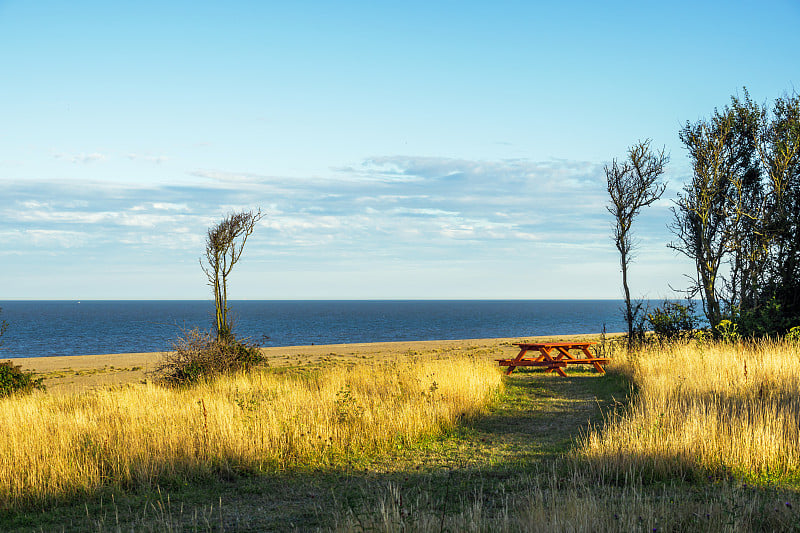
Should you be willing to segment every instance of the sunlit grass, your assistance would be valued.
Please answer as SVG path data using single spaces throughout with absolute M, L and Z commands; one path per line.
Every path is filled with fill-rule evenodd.
M 335 367 L 322 371 L 280 375 L 266 371 L 230 376 L 186 389 L 171 389 L 149 384 L 99 390 L 71 396 L 40 394 L 0 400 L 0 501 L 5 509 L 22 504 L 90 494 L 104 487 L 134 488 L 168 482 L 184 482 L 210 475 L 276 471 L 295 468 L 310 469 L 354 461 L 442 433 L 455 426 L 460 418 L 476 416 L 494 396 L 502 381 L 499 371 L 489 362 L 460 358 L 377 366 Z
M 381 366 L 327 366 L 321 371 L 256 372 L 181 391 L 141 386 L 69 396 L 40 395 L 0 402 L 0 432 L 13 425 L 15 437 L 0 437 L 0 482 L 5 506 L 58 499 L 71 494 L 91 494 L 103 487 L 167 486 L 157 499 L 139 499 L 135 516 L 117 522 L 117 504 L 112 498 L 86 512 L 86 523 L 113 529 L 135 522 L 153 530 L 172 529 L 171 524 L 196 524 L 200 530 L 221 529 L 240 513 L 264 512 L 238 491 L 278 490 L 286 480 L 318 494 L 301 503 L 303 511 L 285 513 L 302 525 L 342 530 L 411 531 L 782 531 L 799 529 L 800 367 L 796 346 L 766 341 L 751 345 L 689 344 L 649 347 L 629 355 L 616 348 L 606 376 L 570 370 L 568 379 L 534 372 L 510 375 L 515 395 L 496 395 L 501 378 L 493 360 L 481 362 L 465 356 Z M 203 491 L 208 478 L 224 485 L 230 473 L 233 490 L 222 495 Z M 460 418 L 477 416 L 469 426 L 440 439 Z M 193 515 L 182 506 L 194 497 L 205 504 L 192 504 Z M 268 515 L 247 523 L 274 525 Z M 251 472 L 283 473 L 271 476 L 238 476 Z M 486 404 L 495 398 L 486 418 L 479 418 Z M 493 461 L 471 463 L 476 453 Z M 72 522 L 78 529 L 85 524 L 75 515 Z M 280 494 L 267 499 L 283 506 Z M 325 489 L 336 493 L 322 502 Z M 537 455 L 545 443 L 551 452 Z M 30 472 L 15 472 L 30 463 Z M 23 428 L 13 421 L 30 420 Z M 295 494 L 286 505 L 298 504 Z
M 336 528 L 344 532 L 363 527 L 380 531 L 490 531 L 494 532 L 563 531 L 797 531 L 800 527 L 800 503 L 797 491 L 800 474 L 800 356 L 796 344 L 768 341 L 747 344 L 699 343 L 693 342 L 663 346 L 652 345 L 628 355 L 620 344 L 613 347 L 613 362 L 606 367 L 610 375 L 622 374 L 631 382 L 631 395 L 606 414 L 605 423 L 595 425 L 577 437 L 573 448 L 557 459 L 514 481 L 514 490 L 490 497 L 483 493 L 459 494 L 458 512 L 447 512 L 444 503 L 431 497 L 431 493 L 387 484 L 377 505 L 347 509 L 338 515 Z
M 626 356 L 623 350 L 615 354 L 613 367 L 629 376 L 636 388 L 630 407 L 611 416 L 605 427 L 587 434 L 579 447 L 578 456 L 590 462 L 604 478 L 634 475 L 657 479 L 695 479 L 709 476 L 713 479 L 732 475 L 752 482 L 796 482 L 800 474 L 800 359 L 796 345 L 766 340 L 743 345 L 719 343 L 703 344 L 692 342 L 661 347 L 653 346 Z

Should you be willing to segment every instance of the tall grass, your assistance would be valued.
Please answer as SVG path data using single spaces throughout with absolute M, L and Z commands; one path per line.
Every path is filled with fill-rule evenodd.
M 632 354 L 617 353 L 612 367 L 628 375 L 637 389 L 630 408 L 612 415 L 605 427 L 587 434 L 580 443 L 577 456 L 589 462 L 603 478 L 637 475 L 646 480 L 667 478 L 694 479 L 709 476 L 714 479 L 731 475 L 753 481 L 787 481 L 800 479 L 800 358 L 796 345 L 766 340 L 748 344 L 700 343 L 694 342 L 647 348 Z
M 514 490 L 504 494 L 459 494 L 456 512 L 446 513 L 446 505 L 425 491 L 388 484 L 378 502 L 376 510 L 345 509 L 336 515 L 336 530 L 362 529 L 388 532 L 407 531 L 543 532 L 556 531 L 800 531 L 797 488 L 800 473 L 800 355 L 796 344 L 768 341 L 744 344 L 691 342 L 659 346 L 653 345 L 628 354 L 617 345 L 606 371 L 625 374 L 634 386 L 629 403 L 608 415 L 604 424 L 594 427 L 577 439 L 573 451 L 516 481 Z
M 459 418 L 478 415 L 500 385 L 502 376 L 492 364 L 472 359 L 454 359 L 360 368 L 336 367 L 315 373 L 283 375 L 259 371 L 222 378 L 187 389 L 170 389 L 148 384 L 94 391 L 74 396 L 57 396 L 44 393 L 0 400 L 0 509 L 92 493 L 106 486 L 135 487 L 229 473 L 315 467 L 351 461 L 442 432 L 454 426 Z

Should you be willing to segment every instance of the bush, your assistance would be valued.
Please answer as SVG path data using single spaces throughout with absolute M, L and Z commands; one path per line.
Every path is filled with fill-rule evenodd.
M 651 328 L 659 340 L 674 340 L 691 338 L 697 326 L 697 322 L 695 316 L 693 303 L 690 301 L 685 305 L 678 302 L 667 301 L 664 302 L 662 307 L 657 307 L 650 313 L 648 313 L 647 318 Z
M 726 343 L 734 343 L 742 339 L 738 331 L 738 324 L 734 323 L 724 318 L 714 329 L 715 329 L 719 338 Z
M 784 310 L 779 302 L 773 297 L 755 308 L 741 312 L 737 318 L 737 323 L 742 336 L 759 338 L 773 336 L 782 336 L 789 330 L 793 322 L 793 318 Z
M 36 389 L 45 390 L 42 377 L 37 378 L 32 372 L 23 371 L 21 366 L 15 365 L 10 361 L 0 362 L 0 398 L 9 396 L 13 394 L 24 394 L 29 393 Z
M 785 336 L 785 340 L 790 343 L 795 344 L 800 344 L 800 325 L 795 327 L 791 328 Z
M 222 338 L 218 338 L 210 333 L 194 329 L 183 334 L 173 345 L 173 350 L 166 354 L 154 372 L 156 381 L 173 386 L 187 385 L 222 374 L 247 369 L 265 360 L 257 344 L 236 340 L 232 335 Z

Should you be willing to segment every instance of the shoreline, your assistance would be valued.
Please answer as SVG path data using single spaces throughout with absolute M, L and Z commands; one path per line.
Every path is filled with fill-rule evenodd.
M 599 340 L 601 333 L 537 336 L 505 338 L 407 341 L 314 345 L 260 348 L 270 367 L 308 366 L 324 364 L 378 361 L 413 355 L 428 353 L 432 355 L 469 350 L 473 352 L 485 353 L 487 358 L 495 358 L 502 353 L 504 357 L 516 355 L 517 349 L 514 342 Z M 15 364 L 44 378 L 48 391 L 59 392 L 75 392 L 98 387 L 117 386 L 144 381 L 155 368 L 165 352 L 135 353 L 34 357 L 9 359 Z M 623 333 L 607 333 L 606 338 L 617 337 Z

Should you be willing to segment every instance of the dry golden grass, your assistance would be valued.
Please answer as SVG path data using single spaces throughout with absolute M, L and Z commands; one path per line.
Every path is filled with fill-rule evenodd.
M 353 508 L 337 515 L 336 530 L 521 532 L 538 531 L 720 531 L 800 531 L 797 510 L 797 488 L 800 475 L 800 353 L 796 344 L 762 341 L 752 344 L 692 343 L 648 347 L 628 356 L 620 346 L 614 347 L 608 372 L 626 374 L 635 387 L 628 405 L 609 415 L 604 423 L 579 436 L 573 451 L 516 481 L 514 489 L 499 495 L 459 494 L 459 512 L 445 513 L 445 505 L 429 493 L 388 484 L 375 511 L 361 516 Z
M 323 372 L 279 375 L 265 371 L 226 377 L 188 389 L 176 390 L 143 383 L 116 389 L 101 389 L 75 395 L 51 395 L 44 393 L 0 400 L 0 508 L 92 493 L 105 486 L 147 486 L 170 480 L 178 482 L 213 473 L 308 468 L 351 461 L 446 431 L 461 418 L 479 414 L 501 385 L 501 376 L 493 362 L 462 358 L 356 367 L 335 367 Z
M 637 389 L 629 409 L 614 414 L 602 430 L 591 431 L 581 442 L 578 456 L 589 461 L 605 477 L 642 476 L 646 479 L 692 479 L 703 476 L 717 478 L 732 475 L 754 481 L 785 481 L 797 478 L 800 473 L 800 359 L 796 345 L 781 342 L 761 341 L 748 344 L 690 343 L 646 348 L 629 356 L 619 350 L 611 366 L 630 376 Z

